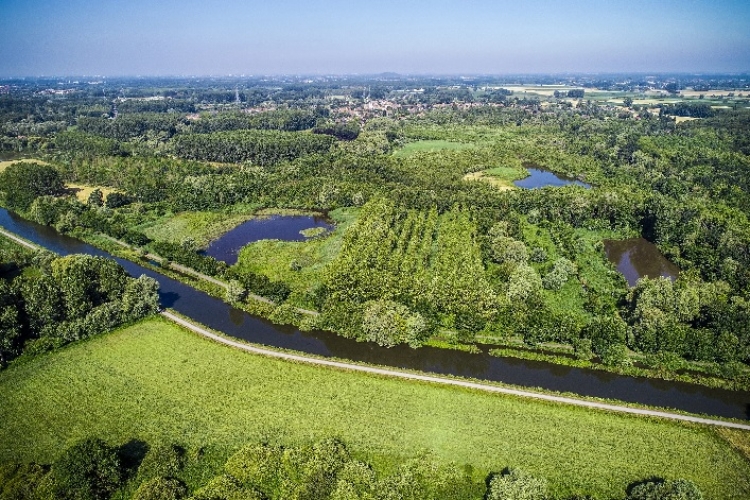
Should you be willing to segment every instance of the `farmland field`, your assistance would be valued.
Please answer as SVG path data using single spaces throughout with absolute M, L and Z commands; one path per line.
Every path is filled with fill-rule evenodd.
M 228 452 L 271 435 L 289 444 L 337 435 L 371 462 L 386 467 L 421 450 L 430 450 L 439 461 L 472 464 L 481 475 L 513 465 L 548 479 L 555 497 L 592 493 L 597 498 L 622 497 L 628 483 L 654 476 L 687 478 L 697 483 L 707 498 L 746 498 L 750 493 L 750 464 L 714 431 L 701 427 L 613 414 L 464 390 L 400 381 L 297 364 L 252 355 L 209 342 L 160 319 L 152 319 L 0 372 L 0 461 L 13 460 L 47 462 L 54 460 L 65 446 L 85 436 L 96 435 L 118 445 L 136 437 L 150 443 L 177 441 L 189 447 L 211 446 Z M 745 435 L 730 434 L 734 442 L 746 442 Z

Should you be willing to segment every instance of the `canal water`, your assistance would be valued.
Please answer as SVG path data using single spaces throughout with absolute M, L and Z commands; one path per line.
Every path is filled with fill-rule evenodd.
M 507 383 L 515 385 L 617 400 L 691 412 L 750 420 L 750 393 L 715 389 L 684 383 L 623 376 L 600 371 L 575 368 L 534 361 L 494 357 L 484 352 L 477 354 L 426 347 L 412 349 L 407 346 L 384 348 L 372 343 L 359 343 L 328 332 L 302 332 L 291 326 L 279 326 L 232 307 L 220 300 L 131 262 L 115 258 L 132 276 L 144 274 L 157 279 L 160 284 L 160 298 L 163 306 L 172 308 L 185 316 L 216 330 L 249 342 L 324 356 L 446 375 L 452 375 Z M 80 241 L 60 234 L 53 229 L 24 220 L 0 208 L 0 226 L 25 238 L 60 254 L 81 253 L 111 257 L 106 253 Z

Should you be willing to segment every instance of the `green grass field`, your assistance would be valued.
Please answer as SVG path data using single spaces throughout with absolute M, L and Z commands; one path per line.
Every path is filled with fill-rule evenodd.
M 331 211 L 328 216 L 335 222 L 336 227 L 330 235 L 305 241 L 298 242 L 271 240 L 263 240 L 249 244 L 240 251 L 236 267 L 242 270 L 262 274 L 275 281 L 282 281 L 288 284 L 292 290 L 291 303 L 301 307 L 313 307 L 307 294 L 322 282 L 324 269 L 338 255 L 346 229 L 356 220 L 358 208 L 345 208 Z M 293 269 L 292 263 L 296 263 L 298 267 Z
M 248 215 L 229 214 L 221 212 L 183 212 L 157 221 L 145 224 L 141 228 L 145 235 L 154 240 L 180 243 L 188 238 L 192 238 L 201 247 L 206 246 L 212 240 L 252 217 Z
M 386 466 L 426 448 L 440 461 L 472 464 L 481 475 L 513 465 L 547 478 L 557 499 L 577 493 L 594 495 L 598 498 L 622 498 L 628 483 L 653 476 L 689 478 L 698 484 L 707 499 L 749 498 L 750 494 L 750 464 L 712 429 L 600 412 L 460 389 L 331 370 L 261 357 L 218 345 L 181 329 L 158 317 L 7 369 L 0 373 L 0 460 L 51 462 L 68 445 L 85 436 L 96 435 L 118 445 L 137 437 L 149 443 L 176 441 L 190 447 L 207 446 L 228 452 L 271 435 L 288 444 L 335 435 L 376 465 Z

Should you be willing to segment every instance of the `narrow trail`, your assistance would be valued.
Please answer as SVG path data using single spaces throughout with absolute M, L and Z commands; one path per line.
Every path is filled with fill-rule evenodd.
M 0 229 L 0 234 L 13 241 L 23 246 L 32 250 L 37 250 L 41 248 L 39 246 L 29 242 L 19 237 L 12 233 L 8 232 L 1 228 Z
M 676 420 L 708 425 L 746 430 L 750 430 L 750 425 L 692 416 L 662 411 L 642 409 L 584 400 L 569 397 L 533 392 L 435 376 L 418 374 L 401 371 L 330 360 L 315 358 L 258 347 L 231 340 L 211 332 L 197 325 L 167 311 L 161 311 L 162 316 L 200 335 L 220 343 L 239 349 L 253 353 L 286 360 L 378 375 L 460 387 L 489 392 L 516 396 L 608 411 Z
M 378 375 L 445 385 L 455 386 L 488 392 L 504 394 L 608 411 L 676 420 L 714 426 L 746 430 L 750 430 L 750 425 L 707 418 L 655 410 L 650 410 L 617 405 L 516 389 L 429 375 L 423 375 L 401 371 L 304 356 L 254 346 L 232 340 L 213 333 L 195 324 L 167 311 L 161 311 L 162 316 L 179 325 L 204 337 L 232 347 L 256 354 L 292 361 Z M 40 247 L 0 228 L 0 234 L 25 247 L 36 250 Z

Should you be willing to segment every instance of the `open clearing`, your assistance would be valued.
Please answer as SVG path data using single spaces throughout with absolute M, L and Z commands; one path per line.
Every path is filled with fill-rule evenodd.
M 0 161 L 0 172 L 4 171 L 9 165 L 16 163 L 37 163 L 46 165 L 50 163 L 36 159 L 32 159 L 24 158 L 22 159 L 10 160 Z
M 337 435 L 372 460 L 386 465 L 422 449 L 432 450 L 439 461 L 471 464 L 484 473 L 513 465 L 549 479 L 556 497 L 591 493 L 600 498 L 622 497 L 628 483 L 655 475 L 670 478 L 683 477 L 697 482 L 707 498 L 747 498 L 750 494 L 750 464 L 711 428 L 600 412 L 473 391 L 320 368 L 248 354 L 198 337 L 158 317 L 0 372 L 0 461 L 15 460 L 50 462 L 68 444 L 86 435 L 98 435 L 113 443 L 123 443 L 135 437 L 149 442 L 176 441 L 192 446 L 216 445 L 230 450 L 272 434 L 289 443 Z M 747 433 L 731 433 L 743 443 Z
M 692 121 L 698 120 L 701 118 L 693 117 L 687 117 L 678 116 L 674 117 L 674 119 L 677 124 Z
M 445 140 L 421 140 L 412 143 L 408 143 L 398 150 L 393 153 L 394 156 L 402 156 L 400 157 L 410 156 L 414 154 L 427 152 L 428 153 L 450 150 L 457 151 L 471 149 L 476 147 L 472 144 L 457 142 L 453 142 Z
M 524 178 L 527 174 L 524 170 L 510 167 L 497 167 L 487 170 L 469 173 L 464 176 L 464 180 L 471 181 L 481 180 L 487 182 L 501 190 L 505 191 L 518 188 L 512 182 Z
M 94 186 L 82 184 L 71 183 L 67 183 L 66 188 L 75 193 L 76 198 L 83 203 L 87 203 L 88 199 L 90 195 L 95 189 L 99 189 L 101 191 L 104 198 L 109 194 L 118 190 L 102 186 Z
M 154 240 L 175 243 L 181 243 L 189 238 L 193 240 L 199 247 L 204 247 L 212 240 L 253 217 L 248 214 L 229 214 L 222 212 L 183 212 L 174 215 L 168 216 L 157 221 L 145 224 L 139 228 L 148 237 Z

